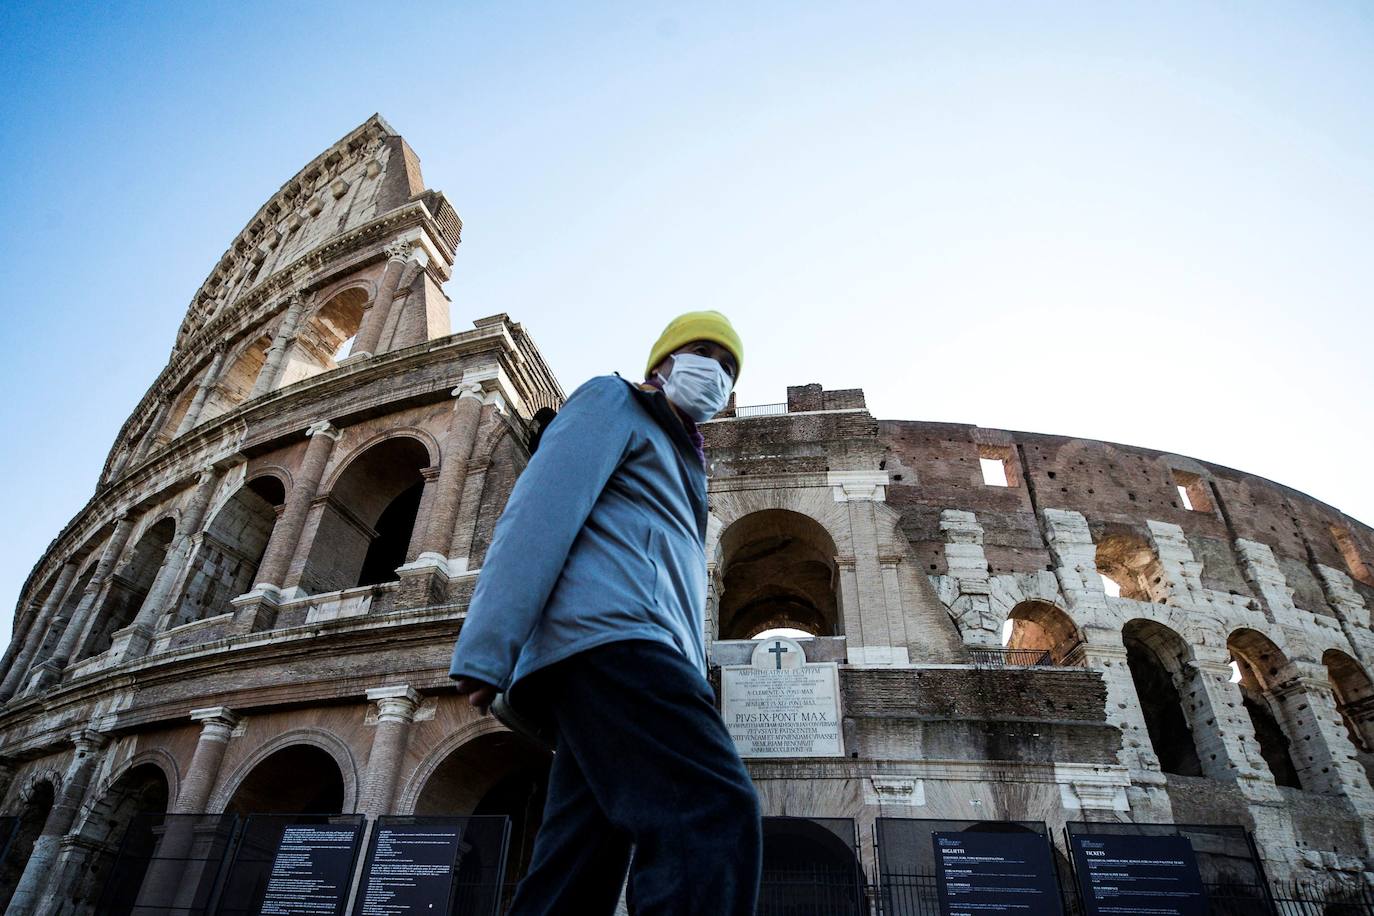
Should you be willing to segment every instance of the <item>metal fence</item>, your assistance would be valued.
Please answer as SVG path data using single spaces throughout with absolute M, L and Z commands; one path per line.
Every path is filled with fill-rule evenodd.
M 784 415 L 788 413 L 788 407 L 787 402 L 779 403 L 736 407 L 733 415 L 739 418 L 779 415 Z
M 1012 667 L 1047 667 L 1055 665 L 1052 653 L 1048 650 L 1032 649 L 1017 649 L 986 647 L 977 647 L 969 649 L 973 665 L 981 667 L 997 668 Z
M 1357 884 L 1334 880 L 1323 882 L 1299 881 L 1274 883 L 1273 894 L 1280 916 L 1374 916 L 1374 893 Z

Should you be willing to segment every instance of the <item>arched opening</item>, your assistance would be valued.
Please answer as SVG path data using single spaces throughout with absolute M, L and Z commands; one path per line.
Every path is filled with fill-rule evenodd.
M 169 442 L 175 437 L 199 390 L 199 379 L 192 379 L 180 392 L 165 416 L 164 421 L 160 429 L 150 430 L 148 434 L 155 437 L 154 443 L 149 447 L 149 451 Z
M 502 906 L 508 906 L 516 885 L 528 869 L 547 794 L 550 757 L 510 733 L 502 732 L 481 735 L 452 751 L 432 773 L 416 798 L 414 815 L 503 815 L 510 818 L 511 830 Z M 464 858 L 458 875 L 459 895 L 464 905 L 455 907 L 454 912 L 486 912 L 491 904 L 482 895 L 480 876 L 492 864 Z
M 1098 573 L 1106 580 L 1116 586 L 1120 597 L 1151 603 L 1164 603 L 1170 594 L 1163 576 L 1163 569 L 1154 550 L 1144 539 L 1133 533 L 1117 532 L 1105 535 L 1096 543 L 1096 564 Z
M 277 386 L 286 386 L 337 367 L 343 344 L 358 333 L 369 298 L 366 289 L 355 287 L 340 292 L 325 303 L 298 327 Z
M 395 569 L 406 562 L 424 483 L 421 470 L 429 465 L 429 452 L 421 442 L 411 437 L 397 437 L 380 442 L 357 457 L 341 473 L 328 496 L 299 586 L 307 593 L 314 594 L 396 580 Z
M 36 841 L 49 815 L 55 799 L 55 788 L 52 782 L 45 780 L 32 785 L 19 813 L 19 825 L 0 866 L 0 912 L 4 912 L 18 884 Z
M 1128 622 L 1121 632 L 1127 660 L 1152 747 L 1163 772 L 1184 776 L 1202 776 L 1203 770 L 1189 719 L 1185 713 L 1181 697 L 1191 678 L 1188 672 L 1189 651 L 1186 644 L 1177 633 L 1153 621 L 1138 619 Z
M 274 752 L 255 766 L 239 785 L 225 808 L 226 813 L 248 814 L 318 814 L 329 815 L 341 813 L 345 792 L 342 774 L 333 757 L 321 748 L 307 744 L 295 744 Z
M 730 525 L 720 537 L 718 638 L 723 639 L 749 639 L 778 628 L 801 631 L 810 636 L 835 636 L 843 632 L 837 589 L 836 548 L 827 531 L 815 520 L 793 511 L 773 509 L 749 514 Z
M 164 518 L 145 530 L 137 542 L 129 560 L 111 577 L 111 584 L 102 607 L 77 659 L 82 659 L 104 652 L 110 647 L 114 633 L 128 626 L 139 611 L 165 559 L 167 551 L 176 532 L 176 522 L 171 518 Z
M 231 599 L 250 590 L 285 498 L 285 487 L 279 479 L 270 475 L 262 475 L 247 482 L 219 509 L 203 532 L 201 542 L 189 566 L 173 626 L 229 612 Z
M 853 847 L 853 822 L 848 819 L 819 819 L 771 816 L 763 818 L 763 864 L 759 912 L 792 913 L 858 914 L 863 911 L 863 872 Z
M 1019 603 L 1010 612 L 1003 630 L 1003 641 L 1005 647 L 1019 654 L 1044 658 L 1050 664 L 1061 666 L 1081 665 L 1083 660 L 1083 635 L 1068 613 L 1047 602 L 1032 600 Z M 1034 657 L 1018 663 L 1026 664 L 1044 664 Z
M 1337 708 L 1359 759 L 1374 784 L 1374 683 L 1355 659 L 1340 650 L 1330 648 L 1322 656 L 1335 697 Z
M 222 367 L 215 384 L 207 396 L 196 422 L 201 423 L 235 409 L 240 404 L 247 400 L 265 363 L 272 341 L 271 336 L 263 335 L 252 340 Z
M 154 764 L 142 764 L 131 769 L 119 778 L 96 804 L 78 832 L 87 857 L 79 876 L 70 888 L 64 913 L 95 913 L 102 899 L 132 900 L 143 881 L 148 863 L 147 859 L 126 857 L 120 872 L 112 878 L 119 888 L 107 888 L 121 845 L 127 843 L 131 848 L 146 849 L 155 845 L 162 818 L 167 809 L 169 789 L 162 771 Z M 108 904 L 98 912 L 118 916 L 132 911 L 129 907 L 111 908 Z
M 1291 751 L 1289 738 L 1280 720 L 1284 712 L 1271 691 L 1275 685 L 1285 679 L 1284 673 L 1290 663 L 1273 642 L 1255 630 L 1241 628 L 1230 635 L 1227 646 L 1240 674 L 1238 685 L 1261 753 L 1277 785 L 1300 789 L 1302 785 Z

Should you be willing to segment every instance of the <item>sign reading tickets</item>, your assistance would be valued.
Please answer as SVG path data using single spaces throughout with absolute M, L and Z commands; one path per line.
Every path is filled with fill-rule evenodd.
M 742 758 L 843 757 L 837 663 L 807 663 L 801 645 L 787 638 L 771 638 L 758 643 L 750 665 L 722 666 L 722 716 Z
M 1136 913 L 1154 916 L 1207 916 L 1209 908 L 1193 848 L 1189 840 L 1182 836 L 1153 836 L 1081 834 L 1072 836 L 1072 850 L 1088 916 L 1129 916 Z
M 941 916 L 988 916 L 992 914 L 1035 914 L 1039 916 L 1061 916 L 1062 907 L 1049 845 L 1045 836 L 1039 833 L 961 832 L 936 832 L 932 834 Z

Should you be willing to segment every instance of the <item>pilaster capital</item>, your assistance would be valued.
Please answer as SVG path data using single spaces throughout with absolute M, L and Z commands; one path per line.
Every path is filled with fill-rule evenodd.
M 241 723 L 241 717 L 229 708 L 221 706 L 195 709 L 189 714 L 192 721 L 200 722 L 202 726 L 201 740 L 227 741 L 236 727 Z
M 483 400 L 483 389 L 480 384 L 472 382 L 464 382 L 452 390 L 451 395 L 460 400 L 467 398 L 471 399 L 475 399 L 480 402 Z
M 437 466 L 430 466 L 420 470 L 420 474 L 423 480 L 428 481 L 438 480 L 441 472 L 441 468 Z
M 321 435 L 337 441 L 342 433 L 327 420 L 320 420 L 308 427 L 305 433 L 306 437 L 313 437 L 317 435 Z
M 393 685 L 368 689 L 366 693 L 368 700 L 376 703 L 378 707 L 378 723 L 388 721 L 409 723 L 413 721 L 415 713 L 421 701 L 421 695 L 410 685 Z
M 383 249 L 389 260 L 393 260 L 403 262 L 407 260 L 410 256 L 414 247 L 412 241 L 401 239 L 397 239 L 387 244 Z
M 88 727 L 74 731 L 68 736 L 80 756 L 88 755 L 104 747 L 110 740 L 110 735 Z

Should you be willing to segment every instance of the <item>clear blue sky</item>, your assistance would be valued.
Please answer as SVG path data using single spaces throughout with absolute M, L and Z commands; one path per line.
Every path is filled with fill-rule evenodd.
M 45 545 L 89 496 L 114 434 L 165 361 L 189 297 L 258 206 L 308 160 L 377 110 L 418 150 L 428 184 L 446 192 L 467 224 L 451 284 L 456 329 L 501 310 L 527 325 L 568 389 L 593 373 L 640 370 L 648 344 L 668 317 L 687 308 L 718 307 L 734 317 L 749 347 L 740 403 L 779 402 L 788 383 L 865 388 L 875 415 L 1079 435 L 1167 449 L 1272 477 L 1374 522 L 1372 307 L 1374 266 L 1374 6 L 1367 3 L 820 4 L 206 3 L 88 6 L 25 2 L 4 5 L 0 269 L 4 284 L 0 467 L 8 529 L 0 565 L 0 627 Z

